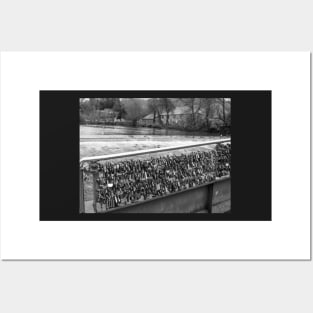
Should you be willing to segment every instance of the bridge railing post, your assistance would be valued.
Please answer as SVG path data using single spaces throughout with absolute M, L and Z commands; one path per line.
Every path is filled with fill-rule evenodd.
M 93 205 L 94 213 L 98 213 L 97 206 L 97 184 L 98 174 L 97 172 L 93 172 L 92 174 L 93 186 Z
M 80 208 L 79 212 L 81 213 L 85 213 L 85 209 L 84 192 L 84 180 L 83 171 L 84 170 L 80 169 Z

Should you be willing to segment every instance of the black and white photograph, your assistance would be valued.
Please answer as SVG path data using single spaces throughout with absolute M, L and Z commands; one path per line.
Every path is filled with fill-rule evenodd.
M 80 156 L 80 203 L 79 212 L 85 214 L 151 213 L 212 214 L 231 214 L 231 98 L 79 98 Z

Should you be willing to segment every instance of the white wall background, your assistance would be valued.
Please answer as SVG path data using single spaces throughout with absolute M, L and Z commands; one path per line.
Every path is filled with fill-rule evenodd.
M 0 266 L 0 311 L 5 312 L 123 312 L 127 311 L 146 312 L 238 312 L 312 312 L 313 268 L 312 262 L 127 262 L 5 262 L 1 261 Z M 313 38 L 312 1 L 215 1 L 213 6 L 207 1 L 51 1 L 0 1 L 0 50 L 6 50 L 183 50 L 299 50 L 313 50 Z

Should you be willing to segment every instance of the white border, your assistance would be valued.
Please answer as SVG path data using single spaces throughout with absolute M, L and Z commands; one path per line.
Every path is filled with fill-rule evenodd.
M 309 52 L 179 52 L 94 52 L 22 52 L 6 52 L 1 54 L 1 258 L 6 259 L 310 259 L 310 58 Z M 272 199 L 273 221 L 269 222 L 77 222 L 39 222 L 39 90 L 272 90 L 272 117 L 273 121 L 272 140 Z M 253 116 L 253 103 L 251 103 L 251 112 L 247 112 L 247 118 Z M 56 116 L 51 107 L 52 119 Z

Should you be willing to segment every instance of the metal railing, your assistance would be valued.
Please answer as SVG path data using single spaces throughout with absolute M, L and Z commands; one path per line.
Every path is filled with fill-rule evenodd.
M 155 153 L 169 151 L 182 149 L 195 147 L 200 146 L 217 144 L 222 143 L 229 142 L 232 140 L 228 139 L 219 139 L 217 140 L 209 141 L 198 143 L 186 145 L 181 145 L 169 147 L 158 148 L 143 150 L 114 154 L 98 156 L 89 157 L 81 158 L 80 160 L 80 164 L 84 163 L 85 162 L 105 160 L 121 158 L 153 153 Z
M 85 212 L 84 190 L 83 171 L 83 167 L 84 163 L 89 162 L 105 161 L 109 160 L 116 159 L 131 157 L 140 155 L 156 153 L 170 151 L 190 148 L 203 146 L 210 145 L 214 145 L 229 142 L 231 142 L 231 139 L 216 139 L 218 140 L 213 140 L 191 144 L 185 145 L 179 145 L 175 146 L 158 148 L 143 150 L 136 151 L 126 152 L 115 154 L 103 155 L 99 156 L 85 157 L 80 159 L 80 212 L 83 213 Z M 93 188 L 95 191 L 95 179 L 93 179 L 93 184 L 94 184 Z M 152 200 L 156 200 L 160 198 L 159 197 L 152 199 Z M 165 197 L 169 195 L 165 195 L 161 197 Z

